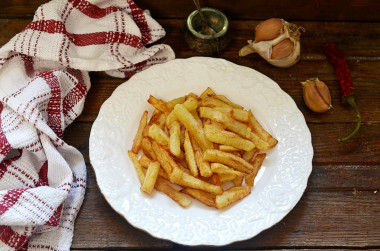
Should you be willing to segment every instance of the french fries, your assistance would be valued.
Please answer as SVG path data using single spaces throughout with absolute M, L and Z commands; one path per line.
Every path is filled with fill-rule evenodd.
M 128 154 L 134 166 L 141 185 L 140 190 L 148 194 L 153 193 L 154 189 L 167 195 L 182 207 L 187 207 L 192 203 L 190 197 L 199 201 L 208 206 L 220 209 L 227 207 L 249 195 L 254 184 L 254 180 L 267 154 L 259 152 L 273 147 L 277 144 L 277 140 L 261 126 L 251 111 L 233 102 L 223 95 L 217 95 L 211 88 L 207 88 L 199 97 L 193 93 L 173 99 L 167 102 L 150 95 L 148 101 L 155 109 L 149 121 L 147 111 L 143 112 L 132 147 Z M 144 152 L 139 159 L 138 156 L 140 151 Z M 225 191 L 223 187 L 231 187 Z

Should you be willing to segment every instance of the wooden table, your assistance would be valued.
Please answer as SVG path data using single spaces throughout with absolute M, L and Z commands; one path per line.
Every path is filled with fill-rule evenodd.
M 379 249 L 380 245 L 380 14 L 380 1 L 357 1 L 343 0 L 339 1 L 317 0 L 312 1 L 292 0 L 277 1 L 273 0 L 254 0 L 226 1 L 208 0 L 200 3 L 223 10 L 230 19 L 233 38 L 230 45 L 219 56 L 235 63 L 253 68 L 273 79 L 293 98 L 305 117 L 311 132 L 314 150 L 313 169 L 306 191 L 296 207 L 278 224 L 249 240 L 227 245 L 225 249 L 354 249 L 358 248 Z M 108 77 L 103 73 L 91 73 L 92 88 L 88 94 L 83 113 L 65 132 L 64 139 L 83 153 L 88 169 L 88 183 L 84 203 L 76 221 L 72 249 L 122 249 L 141 248 L 178 249 L 183 247 L 171 242 L 154 238 L 142 231 L 136 229 L 129 224 L 110 207 L 102 196 L 96 184 L 94 173 L 89 162 L 89 136 L 92 124 L 98 113 L 100 106 L 111 94 L 116 87 L 126 80 Z M 280 17 L 303 26 L 307 30 L 302 36 L 302 59 L 290 69 L 281 69 L 273 67 L 256 55 L 238 58 L 238 50 L 245 45 L 247 39 L 252 39 L 254 29 L 259 21 L 272 17 Z M 181 33 L 185 18 L 194 8 L 192 1 L 148 0 L 135 0 L 141 7 L 150 9 L 152 14 L 167 31 L 167 35 L 161 42 L 171 45 L 179 59 L 200 55 L 188 48 Z M 342 105 L 338 83 L 331 64 L 327 62 L 323 52 L 323 45 L 328 42 L 335 42 L 347 58 L 356 89 L 358 105 L 362 115 L 362 126 L 358 134 L 351 140 L 341 144 L 337 139 L 348 134 L 355 127 L 355 119 L 352 109 Z M 0 1 L 0 45 L 4 44 L 31 21 L 34 11 L 47 0 L 26 1 L 20 0 Z M 318 77 L 328 85 L 331 92 L 334 109 L 324 114 L 316 114 L 309 111 L 303 102 L 300 82 L 312 77 Z

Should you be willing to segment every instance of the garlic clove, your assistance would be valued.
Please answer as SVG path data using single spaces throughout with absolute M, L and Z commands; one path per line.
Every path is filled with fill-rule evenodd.
M 294 43 L 288 38 L 286 39 L 285 39 L 280 42 L 272 47 L 272 50 L 271 59 L 282 59 L 287 57 L 290 56 L 294 49 Z
M 300 41 L 301 31 L 305 32 L 304 28 L 288 22 L 284 20 L 272 18 L 260 23 L 256 30 L 255 41 L 249 40 L 248 45 L 243 47 L 239 52 L 239 56 L 245 56 L 252 53 L 257 53 L 269 63 L 277 67 L 286 68 L 295 64 L 299 61 L 301 48 Z M 279 24 L 281 20 L 281 28 L 273 27 Z M 273 38 L 270 40 L 265 40 L 265 39 Z M 276 33 L 276 36 L 272 35 Z
M 326 111 L 332 108 L 331 103 L 331 96 L 328 88 L 326 84 L 318 79 L 319 78 L 312 78 L 314 79 L 309 79 L 305 82 L 301 82 L 303 87 L 303 96 L 305 103 L 310 110 L 321 113 Z
M 266 41 L 274 39 L 280 35 L 283 31 L 283 24 L 281 19 L 276 18 L 272 18 L 262 22 L 256 27 L 255 36 L 255 43 L 262 41 Z

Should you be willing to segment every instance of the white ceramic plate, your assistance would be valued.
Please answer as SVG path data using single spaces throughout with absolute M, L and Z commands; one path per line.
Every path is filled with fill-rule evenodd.
M 90 160 L 96 174 L 98 185 L 109 204 L 132 225 L 147 232 L 153 236 L 186 245 L 224 245 L 237 241 L 248 239 L 279 222 L 299 201 L 307 185 L 307 181 L 312 169 L 313 152 L 310 132 L 301 113 L 291 98 L 273 81 L 255 70 L 237 65 L 222 59 L 195 57 L 187 59 L 177 59 L 164 64 L 154 66 L 137 74 L 128 81 L 120 85 L 102 106 L 98 116 L 92 127 L 90 138 Z M 158 98 L 168 100 L 193 92 L 199 95 L 206 87 L 211 87 L 216 93 L 224 95 L 234 102 L 252 110 L 257 118 L 268 131 L 278 139 L 279 143 L 274 149 L 270 150 L 256 179 L 254 188 L 248 197 L 228 208 L 220 211 L 203 205 L 195 200 L 186 210 L 166 196 L 156 191 L 150 196 L 141 192 L 139 182 L 133 166 L 127 155 L 127 151 L 131 148 L 140 118 L 144 110 L 153 111 L 152 107 L 146 102 L 150 94 Z

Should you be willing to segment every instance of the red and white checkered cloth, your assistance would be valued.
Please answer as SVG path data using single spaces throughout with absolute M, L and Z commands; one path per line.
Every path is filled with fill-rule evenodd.
M 0 49 L 0 250 L 70 250 L 73 233 L 74 221 L 84 198 L 86 182 L 86 167 L 81 153 L 63 141 L 63 131 L 82 111 L 85 97 L 90 87 L 89 71 L 105 71 L 112 76 L 129 77 L 134 73 L 150 65 L 174 59 L 174 53 L 169 46 L 160 44 L 146 48 L 145 46 L 163 37 L 166 33 L 161 26 L 131 0 L 54 0 L 39 7 L 32 22 Z

